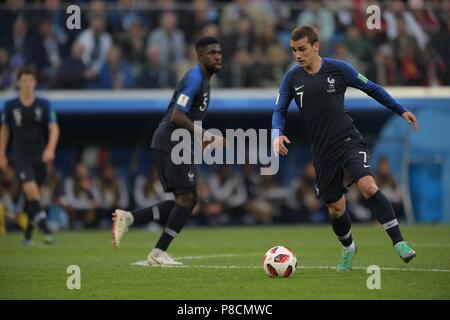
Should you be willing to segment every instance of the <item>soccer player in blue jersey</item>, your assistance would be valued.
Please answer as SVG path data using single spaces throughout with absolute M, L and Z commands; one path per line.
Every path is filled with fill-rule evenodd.
M 369 151 L 363 138 L 355 126 L 349 114 L 344 111 L 344 94 L 348 86 L 361 90 L 397 114 L 418 129 L 418 124 L 415 115 L 399 104 L 380 86 L 372 82 L 359 73 L 347 62 L 319 56 L 320 45 L 317 34 L 311 27 L 302 26 L 294 29 L 291 35 L 290 47 L 298 65 L 288 70 L 282 80 L 273 114 L 272 125 L 274 132 L 273 148 L 276 153 L 285 156 L 289 153 L 286 144 L 290 143 L 284 132 L 286 112 L 293 98 L 304 117 L 307 135 L 310 142 L 316 175 L 316 195 L 327 206 L 333 230 L 344 247 L 341 259 L 337 266 L 337 271 L 347 271 L 352 269 L 352 262 L 357 250 L 352 237 L 350 220 L 346 212 L 346 203 L 344 195 L 347 191 L 343 184 L 344 172 L 350 176 L 368 202 L 376 217 L 391 239 L 398 254 L 404 262 L 408 262 L 416 256 L 416 252 L 407 245 L 402 236 L 395 213 L 389 201 L 376 185 L 371 169 Z
M 34 227 L 38 226 L 45 236 L 44 243 L 53 244 L 54 240 L 45 220 L 47 216 L 40 203 L 40 186 L 45 182 L 47 174 L 47 164 L 54 160 L 59 134 L 59 129 L 55 113 L 52 109 L 48 100 L 35 96 L 36 76 L 32 68 L 23 68 L 18 73 L 17 85 L 20 91 L 19 97 L 9 100 L 5 104 L 2 116 L 2 125 L 0 133 L 0 169 L 5 170 L 8 164 L 6 153 L 7 145 L 11 133 L 13 140 L 11 159 L 22 185 L 26 200 L 25 210 L 29 219 L 24 236 L 24 245 L 33 245 L 32 234 Z M 45 134 L 48 128 L 48 140 Z
M 149 254 L 147 260 L 150 265 L 177 265 L 181 264 L 170 257 L 166 252 L 170 243 L 180 232 L 188 220 L 197 202 L 197 177 L 198 173 L 196 164 L 174 164 L 171 158 L 171 150 L 178 142 L 171 141 L 171 135 L 175 129 L 183 128 L 189 131 L 193 141 L 198 138 L 205 148 L 209 142 L 204 143 L 203 140 L 211 141 L 218 146 L 227 144 L 225 140 L 219 136 L 210 135 L 204 139 L 200 136 L 194 136 L 194 133 L 208 134 L 201 128 L 196 126 L 194 122 L 203 120 L 206 115 L 210 99 L 210 87 L 209 80 L 213 75 L 221 70 L 222 62 L 222 51 L 219 43 L 214 37 L 203 37 L 196 42 L 195 47 L 197 55 L 198 63 L 195 67 L 189 70 L 177 84 L 165 115 L 153 135 L 151 145 L 159 177 L 166 192 L 174 192 L 176 201 L 164 201 L 150 207 L 131 212 L 116 210 L 113 215 L 112 241 L 114 247 L 118 247 L 124 233 L 133 222 L 142 221 L 156 221 L 165 226 L 164 230 L 154 249 Z M 193 142 L 191 147 L 193 156 Z

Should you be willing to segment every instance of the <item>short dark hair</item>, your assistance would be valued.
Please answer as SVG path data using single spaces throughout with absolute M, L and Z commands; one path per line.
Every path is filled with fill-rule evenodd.
M 318 36 L 316 32 L 312 27 L 306 26 L 298 26 L 292 31 L 291 36 L 291 40 L 293 41 L 297 41 L 305 37 L 307 37 L 308 41 L 311 45 L 314 45 L 314 43 L 318 42 Z
M 20 68 L 17 74 L 17 80 L 20 80 L 21 76 L 24 75 L 32 75 L 36 81 L 37 79 L 37 74 L 34 68 L 32 67 L 24 67 Z
M 195 46 L 196 51 L 200 51 L 198 50 L 212 44 L 219 44 L 219 41 L 215 38 L 211 36 L 205 36 L 196 41 Z

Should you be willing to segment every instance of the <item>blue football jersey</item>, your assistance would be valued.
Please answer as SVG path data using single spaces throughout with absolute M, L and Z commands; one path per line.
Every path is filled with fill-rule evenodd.
M 49 123 L 57 123 L 56 114 L 52 109 L 50 102 L 46 99 L 36 97 L 32 105 L 27 107 L 22 104 L 19 98 L 15 98 L 7 101 L 6 100 L 2 116 L 2 124 L 7 125 L 9 128 L 13 139 L 12 151 L 14 155 L 40 159 L 46 145 L 46 135 Z
M 272 128 L 280 130 L 280 134 L 284 134 L 286 113 L 293 98 L 304 118 L 307 136 L 311 145 L 312 154 L 315 161 L 326 160 L 333 156 L 342 146 L 347 138 L 351 136 L 360 135 L 350 115 L 344 109 L 344 97 L 347 87 L 353 87 L 363 91 L 388 108 L 400 115 L 407 110 L 399 104 L 380 86 L 366 78 L 346 62 L 329 58 L 323 58 L 320 70 L 315 74 L 310 74 L 298 65 L 290 69 L 282 79 L 272 119 Z
M 161 151 L 169 152 L 174 144 L 171 140 L 171 134 L 178 127 L 170 121 L 171 114 L 175 108 L 182 110 L 193 121 L 202 121 L 206 115 L 210 99 L 210 85 L 208 79 L 202 74 L 200 66 L 198 65 L 189 70 L 177 84 L 172 97 L 165 114 L 153 136 L 151 147 Z

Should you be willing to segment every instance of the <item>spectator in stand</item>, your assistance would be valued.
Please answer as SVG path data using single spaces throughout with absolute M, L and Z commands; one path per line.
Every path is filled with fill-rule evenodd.
M 393 41 L 392 45 L 395 55 L 395 59 L 397 66 L 397 76 L 398 82 L 397 84 L 409 86 L 418 86 L 426 84 L 426 77 L 425 62 L 415 38 L 407 33 L 405 22 L 401 16 L 397 20 L 397 38 Z
M 22 189 L 20 183 L 18 179 L 16 179 L 16 174 L 15 170 L 12 166 L 8 165 L 6 170 L 4 172 L 0 172 L 0 201 L 3 205 L 6 215 L 12 219 L 14 219 L 17 212 L 17 207 L 21 194 Z
M 57 171 L 53 163 L 50 163 L 47 167 L 47 178 L 44 184 L 42 185 L 41 190 L 42 198 L 41 202 L 43 207 L 47 210 L 51 205 L 60 203 L 60 198 L 63 193 L 62 185 L 59 173 Z
M 335 32 L 335 21 L 333 12 L 319 0 L 306 0 L 306 8 L 301 12 L 297 18 L 297 26 L 305 25 L 314 26 L 317 30 L 319 34 L 319 38 L 321 39 L 321 50 L 322 54 L 326 55 L 326 53 L 331 44 L 330 42 Z
M 5 4 L 0 9 L 0 27 L 1 33 L 7 37 L 11 37 L 13 32 L 14 25 L 21 17 L 22 19 L 26 18 L 26 11 L 24 7 L 24 0 L 6 0 Z
M 224 64 L 221 72 L 219 75 L 223 81 L 225 86 L 238 87 L 250 87 L 254 86 L 257 79 L 257 71 L 254 67 L 254 56 L 255 36 L 251 19 L 248 16 L 244 15 L 240 17 L 237 23 L 236 32 L 224 37 L 222 41 L 223 55 L 224 57 L 223 62 Z
M 376 53 L 375 55 L 376 73 L 376 77 L 374 77 L 380 85 L 387 86 L 394 86 L 397 82 L 397 67 L 392 47 L 389 43 L 381 47 Z
M 153 2 L 152 6 L 155 10 L 150 10 L 149 14 L 150 18 L 150 29 L 154 29 L 158 27 L 160 22 L 160 19 L 163 13 L 169 11 L 175 11 L 177 8 L 176 0 L 153 0 Z
M 198 186 L 197 191 L 199 200 L 197 206 L 194 210 L 193 214 L 195 214 L 194 218 L 202 225 L 222 225 L 228 223 L 229 218 L 224 212 L 222 204 L 214 199 L 211 188 L 208 183 L 203 177 L 199 177 L 198 182 Z
M 26 65 L 31 59 L 31 55 L 33 51 L 31 45 L 30 33 L 28 31 L 28 24 L 24 18 L 20 16 L 15 21 L 13 25 L 12 34 L 4 33 L 0 41 L 0 46 L 8 51 L 10 56 L 10 60 L 17 60 L 16 65 L 19 67 Z
M 210 5 L 209 0 L 194 0 L 192 4 L 193 8 L 192 10 L 189 10 L 180 15 L 180 24 L 185 34 L 187 43 L 195 43 L 196 39 L 200 38 L 199 34 L 204 26 L 211 24 L 216 24 L 218 21 L 218 10 Z
M 178 74 L 178 69 L 180 64 L 185 58 L 186 53 L 185 42 L 185 37 L 183 31 L 177 29 L 178 18 L 175 12 L 171 11 L 167 11 L 162 14 L 159 27 L 151 33 L 148 36 L 147 46 L 151 48 L 157 47 L 160 51 L 160 60 L 162 68 L 169 71 L 167 76 L 171 77 Z M 165 83 L 167 87 L 178 79 L 169 78 Z
M 414 37 L 419 47 L 423 50 L 425 49 L 429 39 L 427 35 L 423 29 L 420 25 L 416 20 L 413 14 L 406 7 L 404 2 L 400 0 L 394 0 L 391 2 L 389 2 L 389 7 L 385 9 L 382 13 L 383 17 L 386 21 L 388 39 L 392 41 L 400 36 L 400 33 L 409 35 Z M 400 26 L 399 23 L 404 24 Z
M 293 211 L 291 220 L 303 222 L 321 223 L 326 221 L 327 217 L 326 211 L 321 203 L 316 197 L 315 176 L 315 169 L 312 161 L 308 161 L 305 165 L 303 175 L 292 181 L 289 189 L 292 194 L 288 198 L 288 207 Z
M 159 47 L 147 47 L 146 52 L 146 60 L 139 73 L 136 80 L 136 84 L 138 88 L 163 88 L 175 85 L 176 77 L 172 70 L 166 68 L 162 65 L 161 58 L 161 53 Z
M 220 32 L 219 26 L 218 25 L 213 23 L 211 23 L 204 25 L 201 29 L 198 38 L 209 36 L 219 39 L 221 37 Z
M 220 20 L 221 32 L 225 35 L 229 35 L 236 32 L 236 28 L 242 16 L 246 16 L 250 18 L 254 27 L 255 34 L 259 35 L 262 34 L 263 27 L 267 23 L 273 23 L 276 19 L 273 7 L 269 1 L 263 0 L 234 0 L 234 1 L 225 5 L 220 16 Z
M 94 79 L 99 75 L 100 70 L 107 60 L 108 53 L 112 45 L 112 38 L 110 34 L 105 31 L 106 23 L 104 16 L 96 15 L 90 16 L 90 27 L 82 32 L 77 39 L 77 42 L 81 44 L 84 48 L 82 59 L 85 64 L 89 69 L 87 75 L 89 79 Z
M 147 35 L 147 27 L 143 23 L 139 17 L 135 17 L 133 21 L 131 21 L 126 37 L 119 42 L 120 47 L 123 49 L 124 56 L 126 60 L 130 62 L 132 69 L 133 75 L 137 75 L 145 62 L 146 48 L 145 40 Z
M 84 48 L 81 43 L 75 42 L 72 47 L 71 52 L 71 56 L 64 60 L 61 66 L 58 71 L 57 80 L 57 86 L 62 89 L 81 89 L 85 87 L 87 81 L 92 80 L 92 73 L 83 61 L 82 56 L 83 58 Z
M 146 12 L 140 8 L 139 2 L 132 0 L 118 0 L 115 8 L 109 12 L 108 19 L 108 30 L 113 36 L 116 42 L 121 42 L 125 41 L 130 36 L 130 32 L 133 26 L 137 21 L 146 29 L 148 28 L 150 23 L 149 18 Z
M 40 80 L 39 83 L 41 87 L 47 88 L 53 85 L 56 75 L 56 71 L 61 64 L 61 56 L 60 49 L 61 45 L 58 39 L 52 30 L 51 20 L 47 17 L 43 17 L 38 23 L 38 33 L 32 37 L 30 45 L 32 48 L 32 53 L 28 61 L 28 64 L 34 67 L 38 72 Z
M 272 204 L 270 202 L 263 198 L 261 190 L 261 176 L 255 172 L 254 165 L 248 164 L 244 164 L 242 167 L 243 181 L 246 189 L 247 199 L 245 204 L 245 208 L 247 215 L 244 219 L 244 222 L 249 223 L 255 223 L 267 224 L 271 223 L 273 218 L 272 214 L 273 210 Z
M 129 198 L 127 185 L 123 179 L 118 175 L 114 166 L 110 162 L 104 164 L 101 170 L 99 182 L 99 186 L 101 202 L 99 212 L 100 228 L 106 229 L 111 228 L 112 221 L 111 220 L 111 213 L 118 207 L 128 209 L 129 207 Z
M 173 194 L 169 192 L 165 192 L 161 184 L 157 174 L 156 167 L 152 166 L 147 175 L 138 175 L 135 181 L 134 186 L 134 198 L 136 209 L 140 209 L 149 207 L 157 203 L 165 201 L 173 200 L 175 199 Z
M 192 43 L 200 36 L 210 35 L 221 40 L 225 57 L 222 71 L 211 85 L 226 87 L 271 87 L 287 67 L 285 63 L 292 24 L 313 25 L 321 35 L 321 52 L 332 56 L 335 43 L 343 43 L 348 47 L 348 52 L 360 61 L 361 71 L 367 78 L 375 79 L 379 84 L 394 86 L 431 86 L 450 85 L 450 59 L 448 39 L 450 32 L 450 0 L 405 0 L 381 1 L 343 0 L 337 1 L 305 0 L 299 5 L 281 0 L 234 0 L 224 4 L 219 11 L 214 0 L 179 1 L 171 0 L 153 0 L 149 11 L 145 2 L 130 0 L 107 1 L 103 0 L 83 1 L 81 20 L 81 30 L 69 30 L 66 25 L 67 16 L 64 3 L 60 0 L 44 0 L 37 4 L 20 0 L 7 0 L 0 10 L 0 89 L 7 89 L 13 86 L 11 80 L 18 68 L 28 65 L 36 65 L 40 87 L 52 89 L 97 88 L 100 70 L 104 65 L 113 42 L 122 49 L 124 59 L 130 64 L 132 87 L 153 88 L 173 87 L 191 61 L 186 61 Z M 373 4 L 381 7 L 381 29 L 368 30 L 366 7 Z M 84 49 L 77 49 L 73 52 L 73 43 L 79 43 Z M 78 51 L 82 51 L 83 65 L 79 63 Z M 123 84 L 106 88 L 129 87 Z
M 78 30 L 75 29 L 73 30 L 68 29 L 66 24 L 67 20 L 66 6 L 61 4 L 61 0 L 44 0 L 44 8 L 43 17 L 50 22 L 52 32 L 54 36 L 59 44 L 60 53 L 64 57 L 69 56 L 70 52 L 71 45 Z
M 47 210 L 48 214 L 48 222 L 49 228 L 53 231 L 64 229 L 65 230 L 69 229 L 69 220 L 67 212 L 63 208 L 63 206 L 61 202 L 61 198 L 63 194 L 63 189 L 62 182 L 59 173 L 53 164 L 54 163 L 47 164 L 47 178 L 46 182 L 42 185 L 41 190 L 41 197 L 42 206 Z
M 108 11 L 107 10 L 107 2 L 104 0 L 95 0 L 91 1 L 87 1 L 88 5 L 89 3 L 89 7 L 88 11 L 90 16 L 97 16 L 106 17 L 104 18 L 106 19 L 107 15 Z M 106 22 L 106 20 L 105 20 L 105 24 Z
M 101 202 L 101 197 L 97 181 L 91 174 L 88 168 L 85 164 L 80 162 L 76 165 L 72 176 L 66 177 L 64 184 L 64 197 L 63 201 L 69 214 L 71 228 L 77 229 L 90 228 L 96 227 L 97 221 L 97 210 L 99 209 Z
M 340 60 L 343 60 L 349 63 L 354 66 L 358 71 L 359 69 L 362 73 L 366 74 L 366 69 L 362 63 L 352 54 L 348 52 L 347 46 L 343 43 L 336 43 L 334 47 L 334 51 L 333 58 Z
M 447 40 L 450 39 L 450 15 L 449 20 L 445 22 L 441 20 L 441 27 L 437 33 L 432 36 L 431 42 L 433 50 L 436 54 L 432 58 L 433 63 L 436 65 L 437 71 L 436 69 L 437 76 L 439 80 L 439 85 L 443 85 L 450 86 L 450 41 Z
M 437 32 L 439 28 L 439 21 L 430 4 L 431 1 L 428 0 L 426 4 L 424 0 L 408 0 L 408 4 L 414 18 L 418 25 L 420 25 L 428 35 Z
M 99 79 L 97 87 L 101 89 L 121 89 L 132 88 L 134 84 L 134 80 L 132 75 L 131 68 L 129 64 L 126 60 L 122 59 L 122 52 L 119 46 L 114 46 L 109 49 L 106 63 L 101 67 L 99 74 Z
M 398 216 L 404 216 L 404 212 L 402 200 L 402 194 L 401 190 L 396 181 L 394 176 L 391 174 L 390 169 L 389 159 L 387 157 L 383 157 L 379 160 L 376 174 L 376 178 L 377 184 L 382 191 L 386 196 L 391 203 Z
M 255 59 L 256 63 L 255 68 L 258 74 L 256 77 L 257 80 L 256 85 L 262 87 L 275 87 L 280 78 L 282 78 L 286 70 L 287 62 L 288 64 L 286 51 L 276 35 L 275 24 L 268 23 L 264 27 L 263 33 L 256 39 L 255 48 Z
M 247 16 L 248 14 L 247 10 L 249 9 L 250 4 L 250 0 L 233 0 L 232 2 L 225 5 L 222 11 L 220 18 L 220 28 L 222 33 L 226 36 L 230 35 L 233 33 L 235 33 L 238 22 L 242 16 Z
M 448 21 L 450 21 L 450 1 L 448 0 L 432 0 L 432 7 L 436 10 L 434 11 L 439 20 L 448 24 Z
M 363 37 L 359 29 L 354 26 L 351 26 L 347 29 L 346 34 L 345 45 L 348 51 L 348 53 L 358 60 L 361 67 L 364 66 L 362 72 L 369 78 L 374 79 L 373 75 L 375 71 L 371 70 L 373 67 L 373 58 L 372 56 L 375 51 L 373 47 L 366 37 Z
M 261 178 L 260 191 L 261 189 L 260 198 L 271 205 L 272 209 L 272 217 L 273 221 L 282 222 L 286 222 L 285 209 L 286 204 L 288 197 L 288 189 L 280 185 L 273 175 L 262 175 Z
M 222 165 L 217 172 L 209 177 L 208 182 L 212 192 L 213 199 L 219 202 L 223 208 L 225 213 L 229 215 L 232 223 L 240 223 L 242 218 L 245 214 L 245 205 L 247 198 L 246 188 L 241 177 L 232 172 L 232 168 L 228 165 Z
M 179 75 L 176 77 L 179 79 L 187 72 L 198 64 L 195 46 L 189 46 L 188 48 L 187 59 L 186 59 L 180 64 L 179 69 Z M 218 79 L 215 77 L 210 80 L 211 87 L 212 86 L 213 86 L 214 81 Z
M 11 88 L 14 84 L 14 77 L 13 75 L 14 69 L 11 64 L 9 54 L 7 50 L 3 48 L 0 48 L 0 90 L 5 90 Z

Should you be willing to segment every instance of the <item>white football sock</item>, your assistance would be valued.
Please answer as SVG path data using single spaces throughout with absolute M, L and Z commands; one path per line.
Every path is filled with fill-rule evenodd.
M 347 246 L 343 248 L 347 251 L 352 251 L 352 252 L 356 250 L 355 242 L 353 240 L 352 243 L 348 246 Z

